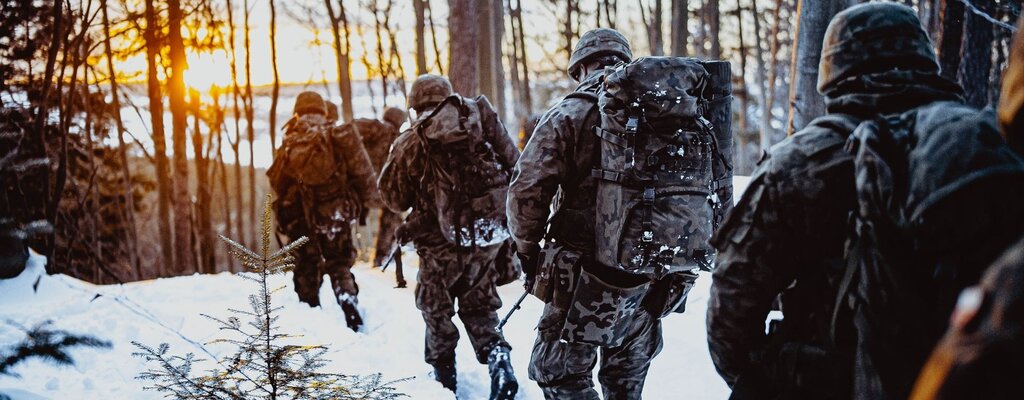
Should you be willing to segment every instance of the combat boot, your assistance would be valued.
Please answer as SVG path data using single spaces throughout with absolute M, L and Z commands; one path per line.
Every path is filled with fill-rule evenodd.
M 456 370 L 454 361 L 446 362 L 440 362 L 433 365 L 434 371 L 434 379 L 441 383 L 443 387 L 448 389 L 455 393 L 457 385 Z
M 495 346 L 488 355 L 488 364 L 489 374 L 491 378 L 491 389 L 490 400 L 513 400 L 518 390 L 518 384 L 512 368 L 508 348 L 501 346 Z
M 356 296 L 347 293 L 338 294 L 338 302 L 341 307 L 344 314 L 346 323 L 349 328 L 356 332 L 360 330 L 363 325 L 363 320 L 357 305 L 358 302 Z

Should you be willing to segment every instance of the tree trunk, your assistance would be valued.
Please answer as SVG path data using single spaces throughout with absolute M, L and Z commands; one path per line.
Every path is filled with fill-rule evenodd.
M 938 58 L 942 75 L 948 79 L 956 81 L 959 70 L 960 64 L 964 32 L 964 23 L 965 9 L 963 4 L 958 0 L 942 0 L 937 5 L 941 10 L 940 21 L 936 24 L 940 27 L 937 43 Z
M 179 274 L 192 270 L 195 265 L 192 249 L 191 204 L 188 183 L 189 170 L 186 149 L 187 110 L 185 100 L 185 87 L 183 76 L 186 66 L 184 44 L 181 34 L 181 25 L 182 13 L 179 0 L 168 0 L 168 40 L 171 70 L 168 82 L 170 109 L 172 116 L 172 129 L 174 176 L 172 196 L 174 211 L 175 263 L 173 271 Z
M 425 30 L 426 26 L 425 17 L 425 7 L 424 2 L 429 0 L 412 0 L 413 2 L 415 17 L 415 38 L 416 76 L 426 74 L 428 70 L 426 59 L 426 45 Z
M 247 136 L 249 151 L 249 164 L 248 173 L 250 186 L 248 193 L 249 201 L 247 210 L 248 210 L 249 219 L 255 227 L 255 221 L 257 221 L 257 192 L 258 186 L 256 182 L 256 178 L 254 160 L 254 142 L 255 138 L 254 127 L 254 103 L 251 67 L 251 56 L 252 50 L 250 38 L 251 38 L 251 30 L 249 21 L 250 13 L 249 0 L 244 0 L 245 9 L 244 16 L 244 47 L 246 51 L 245 66 L 246 85 L 245 86 L 245 111 L 247 123 Z M 250 245 L 255 247 L 257 239 L 254 233 Z
M 234 156 L 234 171 L 235 189 L 233 195 L 229 192 L 225 193 L 229 199 L 234 198 L 235 202 L 233 209 L 233 213 L 229 213 L 226 218 L 230 219 L 234 214 L 237 228 L 236 240 L 242 243 L 247 243 L 248 232 L 245 223 L 243 203 L 242 176 L 240 166 L 240 152 L 241 132 L 240 121 L 243 115 L 239 103 L 241 95 L 240 85 L 238 81 L 237 54 L 237 42 L 235 34 L 235 25 L 233 17 L 233 7 L 232 0 L 226 0 L 226 7 L 228 14 L 227 20 L 229 31 L 230 65 L 232 82 L 233 120 L 235 139 L 232 143 L 229 137 L 228 141 Z M 229 134 L 225 132 L 225 138 Z
M 770 36 L 768 72 L 768 76 L 765 82 L 766 92 L 766 96 L 759 138 L 761 151 L 766 151 L 772 144 L 771 136 L 774 131 L 771 125 L 773 118 L 773 113 L 776 94 L 776 84 L 779 66 L 778 52 L 781 44 L 779 35 L 782 22 L 781 13 L 783 5 L 783 0 L 776 0 L 773 12 L 772 26 Z
M 747 68 L 747 48 L 744 35 L 743 9 L 739 1 L 736 11 L 738 39 L 739 48 L 738 48 L 740 64 L 738 80 L 742 85 L 739 91 L 734 90 L 734 93 L 739 93 L 740 109 L 738 113 L 738 132 L 740 136 L 746 136 L 748 125 L 748 119 L 747 112 L 749 104 L 750 93 L 747 86 L 745 75 Z M 743 156 L 741 148 L 740 156 Z
M 718 60 L 722 58 L 720 39 L 720 11 L 719 0 L 708 0 L 707 4 L 708 30 L 709 37 L 706 39 L 710 41 L 710 52 L 709 57 L 713 60 Z
M 479 14 L 478 9 L 478 0 L 449 0 L 449 46 L 449 75 L 453 88 L 457 93 L 468 96 L 479 93 L 479 61 L 478 44 L 479 36 L 477 20 Z
M 145 11 L 146 27 L 144 32 L 147 57 L 147 89 L 151 118 L 158 195 L 158 227 L 160 236 L 161 260 L 157 266 L 157 276 L 163 276 L 165 272 L 174 268 L 174 251 L 170 219 L 171 190 L 169 164 L 167 157 L 165 133 L 163 114 L 163 97 L 158 75 L 158 58 L 162 45 L 155 39 L 158 30 L 154 0 L 147 0 Z
M 135 273 L 135 280 L 142 280 L 143 272 L 138 257 L 138 243 L 135 219 L 135 210 L 132 177 L 127 152 L 127 147 L 125 139 L 125 129 L 121 114 L 121 107 L 119 95 L 119 88 L 113 61 L 113 53 L 110 41 L 111 35 L 107 4 L 107 0 L 101 0 L 102 18 L 104 29 L 104 47 L 107 69 L 110 79 L 110 88 L 118 141 L 118 153 L 121 166 L 124 201 L 120 207 L 125 221 L 127 234 L 126 245 L 130 264 L 133 268 Z
M 215 273 L 214 244 L 213 232 L 210 211 L 211 195 L 209 177 L 209 161 L 206 157 L 206 147 L 211 146 L 212 137 L 212 128 L 208 140 L 204 141 L 200 122 L 202 118 L 199 95 L 198 91 L 192 90 L 190 94 L 190 101 L 194 124 L 192 139 L 197 181 L 196 191 L 197 197 L 195 206 L 196 212 L 196 233 L 198 252 L 197 273 Z
M 504 93 L 503 89 L 504 81 L 503 76 L 501 45 L 503 21 L 503 8 L 500 0 L 485 0 L 478 3 L 478 34 L 480 38 L 478 42 L 480 92 L 493 102 L 498 111 L 500 116 L 504 116 L 505 106 L 503 97 Z
M 826 2 L 814 0 L 800 0 L 797 9 L 797 22 L 794 36 L 796 40 L 793 45 L 793 60 L 791 65 L 788 131 L 790 135 L 806 126 L 811 120 L 825 114 L 824 98 L 817 92 L 817 82 L 819 62 L 826 28 L 832 17 L 849 4 L 853 4 L 856 0 L 843 0 L 832 2 Z
M 671 37 L 671 54 L 674 56 L 687 56 L 687 44 L 689 31 L 688 27 L 689 13 L 687 0 L 671 0 L 671 27 L 670 31 Z
M 336 58 L 339 92 L 341 96 L 341 116 L 344 121 L 350 121 L 355 118 L 352 102 L 352 89 L 351 82 L 350 33 L 346 11 L 344 7 L 344 3 L 339 0 L 339 7 L 336 11 L 332 0 L 324 0 L 331 26 Z
M 273 75 L 273 81 L 269 121 L 269 131 L 272 155 L 276 150 L 277 145 L 276 140 L 277 109 L 280 91 L 280 79 L 277 61 L 276 28 L 276 13 L 275 0 L 268 0 L 270 13 L 270 36 L 271 64 Z
M 982 17 L 972 12 L 967 12 L 964 24 L 964 36 L 961 60 L 970 60 L 960 64 L 959 81 L 964 90 L 965 101 L 972 106 L 983 109 L 988 103 L 990 98 L 989 94 L 990 74 L 992 66 L 992 50 L 995 46 L 994 39 L 993 25 Z M 972 3 L 982 12 L 988 15 L 993 15 L 995 8 L 994 0 L 976 0 Z
M 662 0 L 653 0 L 653 7 L 649 7 L 644 4 L 644 0 L 638 0 L 638 5 L 641 15 L 641 20 L 646 32 L 651 55 L 656 56 L 660 56 L 664 55 L 663 37 L 662 30 Z

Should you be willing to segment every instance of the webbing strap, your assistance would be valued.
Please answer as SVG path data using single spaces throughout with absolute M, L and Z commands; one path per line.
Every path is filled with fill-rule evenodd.
M 591 177 L 598 179 L 624 184 L 628 180 L 625 174 L 620 172 L 596 168 L 591 171 Z
M 628 147 L 629 143 L 627 139 L 620 133 L 604 129 L 599 126 L 594 126 L 595 135 L 604 140 L 620 147 Z

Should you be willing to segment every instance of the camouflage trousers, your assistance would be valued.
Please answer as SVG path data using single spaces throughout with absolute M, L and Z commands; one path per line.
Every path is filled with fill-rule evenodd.
M 374 266 L 379 266 L 390 257 L 389 252 L 396 239 L 395 234 L 402 221 L 402 215 L 386 209 L 381 209 L 375 247 L 374 258 Z
M 634 312 L 624 340 L 619 347 L 601 347 L 588 344 L 567 342 L 560 339 L 561 330 L 566 318 L 566 310 L 547 304 L 537 327 L 538 335 L 533 348 L 529 369 L 529 377 L 538 383 L 546 399 L 589 400 L 599 399 L 592 377 L 592 370 L 600 360 L 598 378 L 603 389 L 604 399 L 640 399 L 645 380 L 651 361 L 661 351 L 663 344 L 660 321 L 645 311 Z
M 496 312 L 502 303 L 495 286 L 494 262 L 500 246 L 493 246 L 458 255 L 453 251 L 433 249 L 419 251 L 421 262 L 415 294 L 417 308 L 421 310 L 426 327 L 425 342 L 425 361 L 434 366 L 454 362 L 456 345 L 459 339 L 459 333 L 452 319 L 457 312 L 464 326 L 479 362 L 486 363 L 489 352 L 496 346 L 511 348 L 501 333 L 496 330 L 499 319 Z M 456 300 L 459 308 L 456 313 Z
M 352 241 L 351 229 L 347 229 L 337 233 L 332 239 L 323 234 L 314 234 L 310 237 L 310 242 L 299 248 L 296 258 L 296 266 L 293 272 L 295 288 L 300 300 L 314 307 L 320 305 L 319 296 L 319 290 L 322 284 L 324 273 L 329 276 L 336 299 L 343 294 L 354 296 L 358 294 L 358 287 L 355 282 L 351 269 L 355 262 L 357 254 Z M 287 235 L 293 239 L 306 235 L 308 230 L 298 230 Z

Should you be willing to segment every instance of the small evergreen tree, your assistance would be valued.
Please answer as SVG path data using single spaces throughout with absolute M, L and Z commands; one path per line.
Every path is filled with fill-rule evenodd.
M 139 374 L 136 378 L 153 383 L 145 388 L 164 392 L 170 397 L 182 399 L 391 399 L 402 397 L 391 385 L 399 381 L 383 382 L 380 374 L 365 376 L 354 376 L 322 372 L 327 362 L 324 355 L 328 349 L 324 346 L 301 346 L 281 343 L 295 336 L 282 333 L 276 322 L 279 317 L 274 314 L 282 308 L 271 306 L 271 295 L 282 288 L 271 289 L 268 285 L 268 276 L 294 269 L 292 252 L 307 242 L 305 236 L 272 253 L 270 251 L 272 208 L 268 194 L 262 217 L 260 253 L 255 252 L 228 238 L 221 236 L 222 240 L 229 245 L 229 253 L 254 274 L 241 274 L 258 285 L 257 292 L 249 296 L 250 310 L 230 310 L 234 315 L 225 320 L 205 315 L 220 324 L 220 329 L 230 332 L 231 338 L 216 339 L 213 343 L 227 343 L 235 346 L 236 350 L 228 356 L 216 361 L 219 367 L 200 375 L 193 375 L 192 369 L 194 362 L 199 361 L 192 352 L 183 356 L 168 355 L 169 346 L 165 343 L 155 348 L 133 342 L 140 351 L 133 354 L 159 366 Z M 251 322 L 243 325 L 239 317 L 249 318 Z
M 110 343 L 92 336 L 76 334 L 61 330 L 49 329 L 50 322 L 45 322 L 30 329 L 8 322 L 26 332 L 26 338 L 22 341 L 11 346 L 7 349 L 0 349 L 0 375 L 19 376 L 11 370 L 15 365 L 32 358 L 39 358 L 63 366 L 73 365 L 74 361 L 68 352 L 71 347 L 79 347 L 110 348 Z

